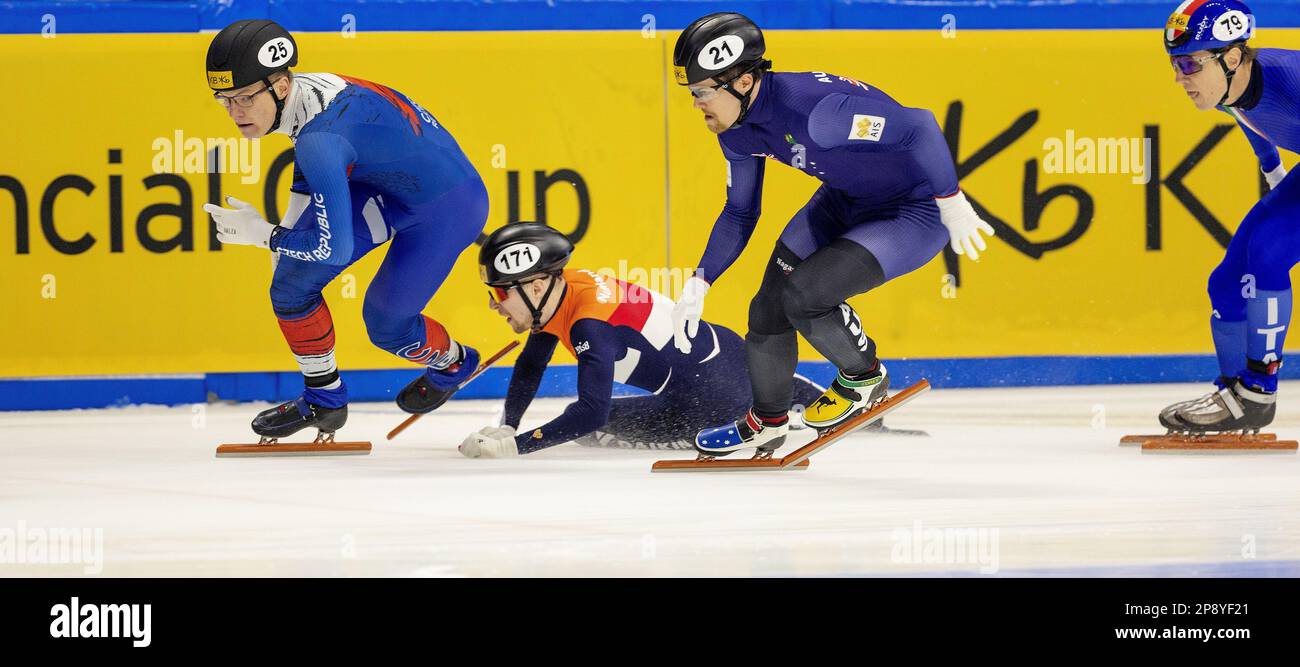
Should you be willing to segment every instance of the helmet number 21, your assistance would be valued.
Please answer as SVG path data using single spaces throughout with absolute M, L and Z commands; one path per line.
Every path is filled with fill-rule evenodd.
M 730 58 L 734 58 L 735 54 L 731 52 L 730 44 L 724 43 L 719 47 L 716 46 L 709 49 L 710 53 L 713 57 L 713 65 L 719 65 L 725 62 Z M 722 53 L 726 52 L 726 58 L 722 57 Z

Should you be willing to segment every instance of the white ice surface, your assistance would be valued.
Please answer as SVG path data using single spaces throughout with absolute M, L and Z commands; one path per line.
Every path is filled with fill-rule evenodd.
M 0 531 L 70 528 L 103 529 L 103 576 L 642 576 L 803 576 L 961 574 L 1178 575 L 1300 575 L 1300 456 L 1151 456 L 1116 444 L 1124 433 L 1153 432 L 1158 408 L 1205 391 L 1200 385 L 933 390 L 886 420 L 894 427 L 927 428 L 933 437 L 853 436 L 814 458 L 807 472 L 650 474 L 650 463 L 661 458 L 691 458 L 691 453 L 606 450 L 567 445 L 513 460 L 467 460 L 455 451 L 464 434 L 490 422 L 500 402 L 455 400 L 390 443 L 383 435 L 403 417 L 393 405 L 355 404 L 341 440 L 372 439 L 375 452 L 365 457 L 216 459 L 216 444 L 249 440 L 248 421 L 264 404 L 118 408 L 105 410 L 0 413 Z M 0 562 L 0 576 L 81 576 L 85 566 Z M 1300 412 L 1283 403 L 1275 428 L 1281 437 L 1300 437 Z M 524 426 L 559 413 L 565 400 L 538 400 Z M 934 552 L 935 544 L 973 535 L 982 551 Z M 1300 394 L 1300 383 L 1283 385 L 1282 396 Z

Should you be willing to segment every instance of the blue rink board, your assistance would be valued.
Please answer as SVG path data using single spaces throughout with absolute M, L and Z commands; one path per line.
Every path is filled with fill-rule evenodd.
M 657 30 L 679 30 L 698 16 L 717 11 L 737 11 L 747 14 L 766 29 L 937 29 L 954 20 L 957 29 L 1149 29 L 1157 32 L 1178 3 L 1172 0 L 747 0 L 724 2 L 689 0 L 335 0 L 64 1 L 1 0 L 0 5 L 0 33 L 39 33 L 49 28 L 51 16 L 55 33 L 98 33 L 187 32 L 216 29 L 242 18 L 272 18 L 293 31 L 338 31 L 348 19 L 357 31 L 521 30 L 641 30 L 651 16 Z M 1249 3 L 1263 27 L 1300 27 L 1300 3 L 1293 0 L 1254 0 Z
M 900 388 L 925 377 L 937 388 L 1016 387 L 1145 383 L 1207 382 L 1218 374 L 1217 363 L 1212 355 L 1162 355 L 1158 356 L 1065 356 L 887 360 L 893 386 Z M 144 376 L 0 379 L 0 410 L 40 410 L 108 407 L 141 404 L 180 405 L 202 403 L 212 400 L 255 401 L 282 401 L 298 397 L 304 388 L 298 372 L 247 372 L 159 376 Z M 390 401 L 419 372 L 415 369 L 341 370 L 352 401 Z M 461 399 L 491 399 L 505 396 L 511 371 L 509 367 L 491 368 L 455 397 Z M 548 369 L 539 388 L 539 397 L 575 396 L 576 365 L 555 365 Z M 797 372 L 824 386 L 834 377 L 835 370 L 828 362 L 801 362 Z M 1283 379 L 1300 379 L 1300 366 L 1284 366 L 1280 374 Z M 619 395 L 636 395 L 642 391 L 622 386 Z

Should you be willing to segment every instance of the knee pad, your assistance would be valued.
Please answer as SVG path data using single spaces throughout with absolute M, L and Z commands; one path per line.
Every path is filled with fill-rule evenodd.
M 781 299 L 782 311 L 791 322 L 813 320 L 828 314 L 841 303 L 841 298 L 827 303 L 823 297 L 828 290 L 816 286 L 816 276 L 809 274 L 800 274 L 797 269 L 782 290 Z M 828 276 L 821 276 L 822 281 L 829 280 Z
M 779 294 L 766 293 L 762 288 L 751 301 L 749 310 L 748 329 L 751 334 L 772 335 L 780 334 L 790 331 L 793 327 L 784 314 L 784 307 Z

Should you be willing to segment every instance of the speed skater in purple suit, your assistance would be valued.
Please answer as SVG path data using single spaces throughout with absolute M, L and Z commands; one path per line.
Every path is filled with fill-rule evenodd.
M 885 398 L 889 377 L 861 318 L 846 301 L 925 265 L 949 243 L 956 252 L 976 260 L 994 229 L 980 218 L 959 188 L 954 163 L 941 129 L 930 111 L 903 106 L 879 89 L 853 79 L 820 72 L 771 72 L 760 27 L 738 13 L 718 13 L 699 18 L 680 34 L 673 53 L 676 82 L 688 89 L 709 130 L 716 134 L 727 166 L 727 200 L 713 227 L 695 276 L 687 281 L 673 312 L 675 345 L 688 352 L 695 342 L 706 293 L 743 251 L 759 219 L 765 164 L 771 158 L 822 181 L 809 202 L 786 224 L 750 306 L 745 351 L 753 404 L 740 420 L 699 432 L 695 445 L 701 455 L 719 456 L 750 447 L 769 453 L 785 442 L 791 400 L 789 380 L 797 365 L 797 333 L 839 369 L 833 384 L 803 414 L 804 424 L 820 430 L 834 427 Z

